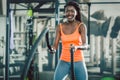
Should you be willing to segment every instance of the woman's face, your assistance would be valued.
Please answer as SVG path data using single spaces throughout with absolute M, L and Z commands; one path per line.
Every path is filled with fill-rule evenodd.
M 76 9 L 72 6 L 67 6 L 65 9 L 65 15 L 68 21 L 74 21 L 77 14 L 77 13 Z

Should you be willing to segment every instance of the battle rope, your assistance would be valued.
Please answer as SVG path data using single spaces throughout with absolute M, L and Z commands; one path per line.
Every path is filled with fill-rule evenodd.
M 52 47 L 50 46 L 49 39 L 49 30 L 46 34 L 46 40 L 48 49 L 52 52 Z

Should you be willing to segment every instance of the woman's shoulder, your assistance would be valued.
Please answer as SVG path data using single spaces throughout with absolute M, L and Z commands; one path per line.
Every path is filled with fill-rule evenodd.
M 81 27 L 86 27 L 85 23 L 83 22 L 78 22 L 80 28 Z
M 84 22 L 81 22 L 79 26 L 79 30 L 80 34 L 82 31 L 86 31 L 86 29 L 87 31 L 86 26 Z
M 63 25 L 64 27 L 66 23 L 64 22 L 60 23 L 57 25 L 57 27 L 59 30 L 62 29 Z

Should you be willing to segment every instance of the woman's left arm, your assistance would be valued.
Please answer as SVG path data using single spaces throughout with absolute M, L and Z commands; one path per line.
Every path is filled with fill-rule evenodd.
M 81 36 L 82 44 L 82 45 L 86 45 L 87 43 L 87 31 L 86 26 L 82 23 L 79 28 L 79 32 Z
M 82 44 L 83 45 L 77 46 L 71 46 L 75 48 L 75 50 L 79 49 L 80 50 L 85 50 L 89 49 L 89 47 L 87 43 L 87 31 L 86 26 L 82 23 L 79 27 L 79 32 L 81 36 Z

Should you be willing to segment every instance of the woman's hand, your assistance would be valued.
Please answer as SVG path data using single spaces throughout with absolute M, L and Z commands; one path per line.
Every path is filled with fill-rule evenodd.
M 75 50 L 73 51 L 80 50 L 88 50 L 89 49 L 89 45 L 87 44 L 82 45 L 78 46 L 76 46 L 72 44 L 71 43 L 70 48 L 73 48 Z
M 87 44 L 86 44 L 79 46 L 75 46 L 75 49 L 78 50 L 88 50 L 89 49 L 89 45 Z
M 50 51 L 49 49 L 49 53 L 53 54 L 56 53 L 56 49 L 52 47 Z

